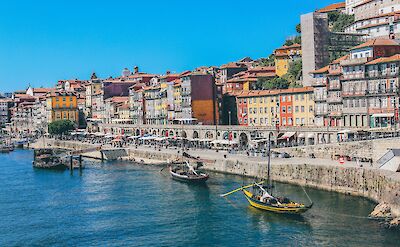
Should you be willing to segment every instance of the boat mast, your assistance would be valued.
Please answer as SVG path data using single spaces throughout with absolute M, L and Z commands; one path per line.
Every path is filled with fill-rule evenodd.
M 271 155 L 271 133 L 269 133 L 268 140 L 268 147 L 267 151 L 268 157 L 267 155 L 268 160 L 267 171 L 267 189 L 272 189 L 271 181 L 270 177 Z

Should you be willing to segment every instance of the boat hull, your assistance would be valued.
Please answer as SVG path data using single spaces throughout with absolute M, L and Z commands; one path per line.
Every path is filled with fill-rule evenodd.
M 305 212 L 312 207 L 310 206 L 276 206 L 269 204 L 263 203 L 257 200 L 253 199 L 253 194 L 247 190 L 243 189 L 243 192 L 246 198 L 250 204 L 252 206 L 259 209 L 276 213 L 287 214 L 300 214 Z
M 210 175 L 189 176 L 191 177 L 187 176 L 178 174 L 172 171 L 170 171 L 171 176 L 174 180 L 183 182 L 192 183 L 203 183 L 207 181 L 209 177 L 209 176 Z

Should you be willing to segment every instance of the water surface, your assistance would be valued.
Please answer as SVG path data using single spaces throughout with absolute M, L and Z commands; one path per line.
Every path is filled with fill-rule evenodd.
M 241 177 L 213 173 L 206 186 L 193 186 L 171 180 L 166 173 L 160 173 L 160 167 L 135 165 L 122 162 L 116 163 L 88 163 L 81 177 L 77 171 L 71 176 L 69 171 L 61 172 L 33 169 L 31 163 L 33 155 L 31 151 L 21 150 L 8 154 L 0 154 L 1 165 L 0 174 L 0 246 L 174 246 L 375 246 L 400 246 L 400 232 L 382 228 L 377 222 L 365 218 L 376 204 L 365 199 L 312 189 L 307 189 L 310 196 L 315 202 L 314 207 L 301 217 L 290 217 L 261 211 L 250 207 L 241 193 L 237 193 L 226 199 L 222 198 L 218 195 L 249 181 L 243 181 Z M 284 184 L 276 184 L 276 190 L 294 199 L 307 202 L 306 197 L 300 187 Z

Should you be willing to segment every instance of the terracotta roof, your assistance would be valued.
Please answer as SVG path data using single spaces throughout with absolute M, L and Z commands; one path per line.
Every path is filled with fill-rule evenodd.
M 339 64 L 341 61 L 346 60 L 351 56 L 348 54 L 332 61 L 331 64 Z
M 309 72 L 311 73 L 309 74 L 320 74 L 327 73 L 329 69 L 329 66 L 324 66 L 326 67 L 323 67 L 317 70 Z
M 356 28 L 357 30 L 361 30 L 373 27 L 381 26 L 389 24 L 389 22 L 383 22 L 379 23 L 371 24 Z
M 364 48 L 368 47 L 379 46 L 397 46 L 400 44 L 394 40 L 388 39 L 373 39 L 352 48 L 350 49 L 352 50 Z
M 341 2 L 339 3 L 335 3 L 327 6 L 316 11 L 317 12 L 322 13 L 326 13 L 339 10 L 340 9 L 344 9 L 346 7 L 346 3 L 345 2 Z
M 301 48 L 301 44 L 296 44 L 298 43 L 294 44 L 288 46 L 284 45 L 276 49 L 277 50 L 283 50 L 297 48 Z
M 33 92 L 36 93 L 45 93 L 57 90 L 54 88 L 33 88 Z
M 125 103 L 123 104 L 118 108 L 124 110 L 129 110 L 129 104 Z
M 117 96 L 115 96 L 113 97 L 109 99 L 107 99 L 114 103 L 116 103 L 125 102 L 129 100 L 129 97 Z
M 354 6 L 353 8 L 356 8 L 363 5 L 371 2 L 375 0 L 366 0 Z
M 365 64 L 368 65 L 373 65 L 375 64 L 386 63 L 400 61 L 400 54 L 395 54 L 395 55 L 388 57 L 382 57 L 371 61 Z
M 220 67 L 221 69 L 228 68 L 242 68 L 247 67 L 242 63 L 235 62 L 231 62 L 226 64 L 225 64 Z
M 364 19 L 358 19 L 355 23 L 361 22 L 366 20 L 378 18 L 389 16 L 394 16 L 392 15 L 400 14 L 400 11 L 395 11 L 393 12 L 386 13 L 384 14 L 376 15 L 368 17 L 362 18 Z
M 313 87 L 304 87 L 300 88 L 294 88 L 275 90 L 258 90 L 242 91 L 235 94 L 230 94 L 232 95 L 240 98 L 243 97 L 251 97 L 264 96 L 275 95 L 284 94 L 303 93 L 311 93 L 314 91 Z

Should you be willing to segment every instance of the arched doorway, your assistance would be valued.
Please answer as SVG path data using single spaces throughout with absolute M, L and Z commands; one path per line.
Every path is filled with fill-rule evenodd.
M 181 131 L 181 135 L 179 135 L 183 138 L 187 138 L 187 135 L 185 131 Z
M 207 131 L 205 134 L 205 139 L 213 139 L 214 137 L 213 133 L 211 131 Z
M 193 134 L 193 139 L 198 139 L 199 137 L 199 133 L 196 131 L 194 131 Z
M 246 133 L 241 133 L 239 136 L 239 144 L 241 149 L 247 149 L 248 145 L 248 137 Z

